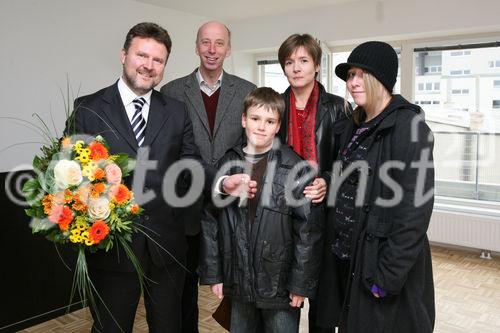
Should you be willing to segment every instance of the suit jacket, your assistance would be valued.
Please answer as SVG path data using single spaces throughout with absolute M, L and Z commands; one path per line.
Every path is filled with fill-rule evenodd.
M 174 262 L 172 256 L 182 262 L 185 256 L 186 248 L 183 223 L 177 216 L 178 212 L 164 201 L 161 189 L 164 175 L 169 167 L 175 162 L 183 158 L 193 158 L 201 161 L 198 149 L 194 142 L 192 125 L 184 104 L 176 100 L 162 96 L 159 92 L 153 90 L 151 97 L 150 107 L 143 147 L 149 147 L 149 160 L 157 160 L 158 164 L 156 170 L 147 170 L 143 192 L 153 191 L 157 197 L 143 205 L 144 214 L 134 222 L 141 224 L 152 231 L 147 233 L 166 250 L 171 254 L 168 254 L 140 232 L 134 234 L 132 247 L 136 256 L 140 260 L 149 253 L 154 263 L 159 266 Z M 117 83 L 90 95 L 79 98 L 75 101 L 74 122 L 75 133 L 103 136 L 109 145 L 111 154 L 120 153 L 126 153 L 132 158 L 136 157 L 138 148 L 137 143 L 119 93 Z M 132 271 L 133 267 L 121 247 L 116 246 L 108 253 L 101 251 L 87 256 L 89 265 L 96 268 L 121 271 Z M 124 181 L 130 185 L 132 177 L 128 177 Z M 72 124 L 67 124 L 67 132 L 71 130 Z
M 215 166 L 221 157 L 231 148 L 242 143 L 244 132 L 241 123 L 241 117 L 243 110 L 243 102 L 246 96 L 257 87 L 254 84 L 238 77 L 224 72 L 221 83 L 220 93 L 217 106 L 213 134 L 210 129 L 206 112 L 195 70 L 191 74 L 168 83 L 161 88 L 161 92 L 166 96 L 174 98 L 185 103 L 193 125 L 194 140 L 201 154 L 203 160 L 207 165 Z M 186 234 L 195 236 L 200 230 L 200 225 L 202 206 L 201 200 L 183 214 L 183 218 L 186 222 Z

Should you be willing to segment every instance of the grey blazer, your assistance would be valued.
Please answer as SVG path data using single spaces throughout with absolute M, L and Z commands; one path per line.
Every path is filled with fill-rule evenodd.
M 211 133 L 205 108 L 195 70 L 191 74 L 168 83 L 161 88 L 161 92 L 166 96 L 184 102 L 193 125 L 194 140 L 200 152 L 203 161 L 209 165 L 215 166 L 229 149 L 241 143 L 244 137 L 244 133 L 241 123 L 241 117 L 243 110 L 243 102 L 248 93 L 257 88 L 254 84 L 238 77 L 224 72 L 222 79 L 215 120 L 213 133 Z M 203 200 L 201 199 L 195 204 L 184 211 L 181 219 L 185 222 L 186 235 L 197 235 L 201 229 L 200 224 L 202 216 Z
M 215 165 L 226 151 L 240 143 L 244 135 L 241 123 L 241 115 L 243 111 L 243 102 L 248 93 L 257 88 L 254 84 L 238 77 L 224 72 L 222 79 L 219 98 L 217 107 L 213 135 L 210 131 L 208 120 L 195 70 L 195 71 L 184 77 L 172 81 L 168 83 L 161 88 L 161 92 L 166 96 L 179 100 L 185 103 L 193 125 L 193 130 L 195 138 L 195 142 L 201 152 L 202 158 L 208 165 Z

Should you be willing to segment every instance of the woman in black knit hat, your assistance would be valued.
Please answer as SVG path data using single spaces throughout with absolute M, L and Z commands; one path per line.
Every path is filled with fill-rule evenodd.
M 357 106 L 345 127 L 335 135 L 340 142 L 340 149 L 337 162 L 341 176 L 337 179 L 336 191 L 330 190 L 328 203 L 335 206 L 328 220 L 326 243 L 318 294 L 318 325 L 326 327 L 339 326 L 339 332 L 370 333 L 388 332 L 421 333 L 432 332 L 435 318 L 434 297 L 430 248 L 426 234 L 433 207 L 434 172 L 432 155 L 433 145 L 432 132 L 423 120 L 423 112 L 419 107 L 410 103 L 401 96 L 391 93 L 396 81 L 398 66 L 397 55 L 391 46 L 382 42 L 372 41 L 361 44 L 353 50 L 346 63 L 339 64 L 335 70 L 337 76 L 346 81 L 347 89 Z

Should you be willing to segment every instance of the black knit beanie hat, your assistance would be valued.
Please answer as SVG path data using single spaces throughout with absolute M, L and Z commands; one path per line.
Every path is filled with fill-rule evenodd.
M 397 55 L 392 46 L 384 42 L 376 41 L 368 41 L 357 46 L 350 54 L 346 63 L 342 63 L 336 66 L 335 71 L 336 75 L 346 82 L 348 70 L 352 67 L 358 67 L 368 72 L 378 79 L 391 93 L 396 82 L 398 67 L 398 60 Z

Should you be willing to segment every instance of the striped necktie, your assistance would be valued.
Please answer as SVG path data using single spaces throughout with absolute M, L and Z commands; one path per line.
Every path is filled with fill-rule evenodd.
M 146 122 L 142 114 L 142 108 L 146 101 L 142 96 L 133 100 L 134 105 L 136 110 L 132 118 L 131 122 L 132 128 L 136 138 L 139 147 L 141 147 L 144 141 L 145 135 Z

